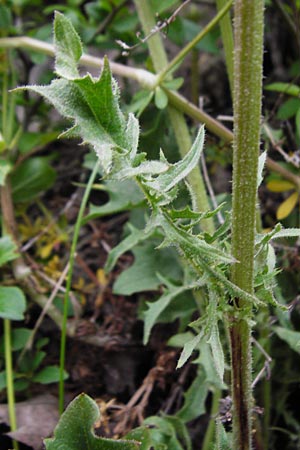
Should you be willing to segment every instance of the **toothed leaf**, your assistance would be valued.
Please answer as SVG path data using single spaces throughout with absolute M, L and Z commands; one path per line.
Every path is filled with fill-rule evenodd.
M 107 59 L 105 59 L 103 70 L 99 79 L 93 79 L 89 74 L 82 78 L 72 80 L 61 79 L 55 80 L 48 86 L 30 86 L 20 89 L 29 89 L 45 97 L 58 111 L 61 115 L 74 121 L 74 125 L 71 129 L 72 135 L 79 135 L 84 142 L 92 146 L 95 150 L 105 171 L 108 172 L 112 162 L 112 149 L 118 147 L 130 150 L 131 145 L 126 136 L 126 122 L 124 117 L 120 110 L 118 103 L 118 89 L 112 77 Z
M 181 181 L 195 168 L 198 163 L 201 154 L 203 149 L 205 132 L 204 131 L 204 127 L 202 126 L 199 131 L 190 151 L 186 155 L 183 159 L 171 166 L 167 172 L 159 176 L 154 180 L 147 183 L 148 186 L 158 191 L 167 192 L 171 189 Z

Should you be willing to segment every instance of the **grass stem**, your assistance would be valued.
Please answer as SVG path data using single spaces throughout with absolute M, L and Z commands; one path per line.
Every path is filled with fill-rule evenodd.
M 11 431 L 15 431 L 17 428 L 17 424 L 15 406 L 14 380 L 12 357 L 11 331 L 11 321 L 7 319 L 4 319 L 4 336 L 5 358 L 6 380 L 7 387 L 8 409 L 9 415 L 9 419 Z M 19 450 L 18 442 L 13 441 L 13 446 L 14 450 Z
M 67 328 L 67 324 L 69 300 L 69 296 L 71 288 L 73 271 L 76 253 L 76 249 L 81 225 L 84 213 L 94 181 L 98 173 L 100 163 L 98 159 L 90 176 L 86 187 L 84 193 L 75 225 L 69 260 L 69 267 L 66 285 L 66 291 L 64 297 L 63 317 L 61 334 L 60 357 L 60 367 L 59 390 L 59 409 L 61 415 L 64 408 L 64 386 L 65 370 L 66 348 Z

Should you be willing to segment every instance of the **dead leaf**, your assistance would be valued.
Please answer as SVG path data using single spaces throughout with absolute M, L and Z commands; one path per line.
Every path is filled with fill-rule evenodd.
M 31 446 L 35 450 L 41 450 L 43 447 L 43 439 L 51 435 L 59 419 L 58 402 L 54 396 L 50 395 L 41 395 L 30 400 L 22 402 L 16 403 L 16 414 L 18 427 L 16 431 L 7 433 L 8 436 L 26 445 Z M 0 403 L 0 423 L 9 424 L 8 415 L 8 406 Z

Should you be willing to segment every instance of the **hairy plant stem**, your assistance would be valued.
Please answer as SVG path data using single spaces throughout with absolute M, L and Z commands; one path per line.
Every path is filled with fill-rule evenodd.
M 198 108 L 184 97 L 178 93 L 164 88 L 170 103 L 174 108 L 185 114 L 189 117 L 195 120 L 205 124 L 207 129 L 214 134 L 227 143 L 231 143 L 233 139 L 233 134 L 231 130 L 226 127 L 220 122 L 212 117 L 204 111 Z M 115 62 L 110 62 L 111 69 L 114 74 L 137 81 L 143 88 L 153 90 L 157 84 L 157 75 L 143 69 L 129 67 Z M 45 54 L 53 57 L 55 53 L 54 46 L 48 43 L 35 39 L 24 36 L 16 37 L 0 38 L 0 48 L 23 48 Z M 300 186 L 300 177 L 290 172 L 268 157 L 266 161 L 266 167 L 280 174 L 286 179 Z M 85 53 L 80 60 L 80 64 L 94 68 L 99 68 L 103 67 L 103 59 Z
M 234 126 L 233 159 L 232 253 L 238 262 L 233 265 L 231 278 L 236 285 L 249 293 L 253 293 L 254 275 L 254 254 L 257 188 L 257 178 L 260 132 L 262 82 L 263 28 L 263 0 L 235 0 L 235 11 L 234 33 L 235 41 L 234 70 Z M 229 318 L 229 330 L 231 345 L 231 359 L 233 414 L 233 449 L 238 450 L 250 450 L 252 439 L 252 409 L 253 405 L 251 385 L 251 370 L 252 366 L 251 343 L 251 330 L 252 308 L 239 297 L 233 300 L 233 311 Z
M 169 106 L 168 111 L 170 119 L 178 145 L 180 153 L 182 157 L 188 152 L 192 144 L 188 128 L 182 112 L 181 111 Z M 189 175 L 188 180 L 195 194 L 195 200 L 198 210 L 204 211 L 209 209 L 208 197 L 206 193 L 205 186 L 199 168 L 195 168 Z M 156 72 L 162 72 L 168 65 L 168 60 L 161 38 L 160 34 L 155 34 L 147 41 L 149 50 L 153 63 Z M 135 3 L 140 21 L 142 25 L 145 34 L 148 35 L 155 26 L 156 24 L 150 2 L 147 0 L 135 0 Z M 211 219 L 203 221 L 203 227 L 207 232 L 212 233 L 214 232 L 214 226 L 213 221 Z
M 64 408 L 64 375 L 65 361 L 66 349 L 67 327 L 67 323 L 69 300 L 69 296 L 71 288 L 72 278 L 75 259 L 77 243 L 78 241 L 80 229 L 84 213 L 94 181 L 98 172 L 100 164 L 100 160 L 98 159 L 89 178 L 81 203 L 76 222 L 73 236 L 69 259 L 69 267 L 64 298 L 64 302 L 62 326 L 61 338 L 60 355 L 60 368 L 59 391 L 59 410 L 62 415 Z

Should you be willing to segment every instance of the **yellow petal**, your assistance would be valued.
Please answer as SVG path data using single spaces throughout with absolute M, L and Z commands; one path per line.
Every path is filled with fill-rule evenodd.
M 267 189 L 273 192 L 284 192 L 293 189 L 295 189 L 296 186 L 291 182 L 283 180 L 273 180 L 267 183 Z
M 281 220 L 285 218 L 291 213 L 295 206 L 298 200 L 299 195 L 298 192 L 294 192 L 281 204 L 277 210 L 277 214 L 276 212 L 277 218 L 279 220 Z

